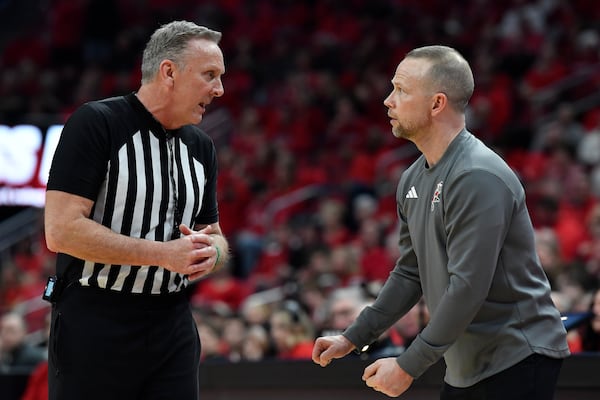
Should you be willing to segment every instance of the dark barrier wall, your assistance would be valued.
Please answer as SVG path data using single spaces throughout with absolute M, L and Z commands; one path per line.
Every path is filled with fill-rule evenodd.
M 271 362 L 205 365 L 201 372 L 201 399 L 206 400 L 267 400 L 284 399 L 288 400 L 377 399 L 388 399 L 390 398 L 365 386 L 361 379 L 364 367 L 369 363 L 353 359 L 336 360 L 325 369 L 311 362 Z M 571 357 L 564 362 L 559 381 L 555 400 L 600 400 L 600 354 L 587 356 L 581 355 Z M 444 367 L 441 363 L 432 367 L 400 398 L 410 400 L 439 399 L 439 389 L 443 379 Z
M 201 400 L 328 400 L 339 399 L 348 400 L 389 399 L 389 397 L 373 391 L 365 386 L 361 379 L 363 369 L 369 363 L 355 359 L 344 359 L 335 361 L 325 369 L 307 361 L 290 362 L 274 361 L 266 361 L 254 363 L 223 363 L 203 364 L 201 368 Z M 577 355 L 564 360 L 555 400 L 600 400 L 600 355 Z M 430 369 L 400 398 L 404 400 L 437 400 L 440 386 L 443 378 L 443 364 L 437 364 Z M 27 380 L 27 375 L 0 375 L 0 400 L 19 400 Z

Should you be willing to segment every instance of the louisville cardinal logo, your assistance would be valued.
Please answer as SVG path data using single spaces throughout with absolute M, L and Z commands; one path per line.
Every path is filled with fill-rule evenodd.
M 440 181 L 437 185 L 432 197 L 431 204 L 431 212 L 433 212 L 435 207 L 435 204 L 440 202 L 440 200 L 442 193 L 443 181 Z

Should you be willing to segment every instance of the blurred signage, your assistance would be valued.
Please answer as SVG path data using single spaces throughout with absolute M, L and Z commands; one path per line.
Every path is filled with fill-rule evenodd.
M 43 207 L 45 202 L 45 190 L 52 158 L 64 125 L 53 125 L 46 129 L 33 125 L 23 125 L 9 126 L 0 124 L 0 206 L 26 206 Z

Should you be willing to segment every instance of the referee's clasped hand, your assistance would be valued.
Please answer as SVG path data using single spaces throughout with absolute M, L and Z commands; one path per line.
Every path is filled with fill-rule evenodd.
M 212 229 L 210 225 L 198 231 L 194 231 L 183 223 L 179 228 L 182 235 L 180 238 L 164 243 L 169 246 L 167 258 L 170 260 L 166 263 L 165 268 L 174 272 L 186 275 L 192 280 L 198 279 L 212 272 L 218 256 L 217 250 L 214 244 L 214 237 L 211 235 Z

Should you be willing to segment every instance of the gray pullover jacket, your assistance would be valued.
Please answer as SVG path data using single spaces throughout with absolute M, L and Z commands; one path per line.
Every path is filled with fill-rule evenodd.
M 533 229 L 525 202 L 524 190 L 516 175 L 500 157 L 464 129 L 452 142 L 438 163 L 429 169 L 423 155 L 407 169 L 400 180 L 396 195 L 399 218 L 401 255 L 374 304 L 364 309 L 355 322 L 343 334 L 359 349 L 372 342 L 411 308 L 423 295 L 430 312 L 429 323 L 396 362 L 415 379 L 443 356 L 447 367 L 445 381 L 454 387 L 468 387 L 515 364 L 533 353 L 562 358 L 569 356 L 565 330 L 559 314 L 550 297 L 550 286 L 537 256 Z

